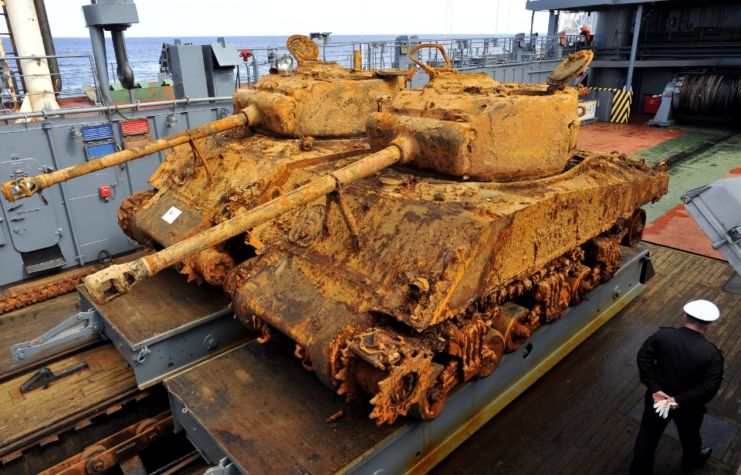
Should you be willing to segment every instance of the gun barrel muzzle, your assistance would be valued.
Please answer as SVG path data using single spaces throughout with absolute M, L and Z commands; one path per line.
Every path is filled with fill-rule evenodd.
M 80 176 L 96 172 L 102 169 L 111 167 L 198 139 L 239 127 L 248 125 L 248 117 L 243 111 L 235 115 L 206 124 L 147 144 L 142 146 L 120 151 L 109 155 L 50 173 L 31 177 L 21 177 L 2 184 L 0 188 L 5 199 L 11 202 L 34 195 L 51 186 Z
M 252 229 L 287 212 L 309 203 L 334 191 L 338 188 L 369 176 L 406 158 L 406 147 L 396 143 L 380 151 L 271 201 L 158 252 L 127 264 L 115 265 L 89 276 L 85 281 L 85 285 L 92 299 L 98 304 L 102 305 L 129 292 L 134 285 L 157 273 L 202 251 Z

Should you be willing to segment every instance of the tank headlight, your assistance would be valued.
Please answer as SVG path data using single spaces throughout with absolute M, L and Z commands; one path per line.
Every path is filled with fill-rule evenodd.
M 293 57 L 288 54 L 283 54 L 277 61 L 276 66 L 283 71 L 290 71 L 293 67 Z

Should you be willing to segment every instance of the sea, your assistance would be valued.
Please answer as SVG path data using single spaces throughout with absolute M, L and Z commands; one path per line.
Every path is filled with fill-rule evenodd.
M 57 59 L 61 68 L 64 95 L 80 95 L 84 93 L 82 87 L 93 83 L 92 50 L 90 39 L 86 37 L 79 38 L 55 38 L 54 43 L 57 55 L 66 57 Z M 392 48 L 384 48 L 382 44 L 393 42 L 397 35 L 332 35 L 332 47 L 320 47 L 320 59 L 339 62 L 345 66 L 350 66 L 352 59 L 352 46 L 340 46 L 344 44 L 364 42 L 363 50 L 365 55 L 370 45 L 375 67 L 390 67 L 393 55 Z M 163 45 L 175 42 L 175 38 L 153 37 L 127 37 L 126 42 L 129 61 L 134 73 L 136 81 L 156 81 L 161 79 L 159 61 Z M 224 41 L 231 42 L 240 50 L 252 50 L 258 59 L 260 74 L 266 73 L 269 66 L 267 59 L 268 48 L 277 48 L 279 55 L 287 53 L 285 46 L 288 36 L 226 36 Z M 107 37 L 107 57 L 110 82 L 117 82 L 115 57 L 110 37 Z M 206 44 L 217 41 L 217 37 L 180 37 L 181 44 Z M 253 69 L 251 65 L 243 64 L 239 69 L 239 80 L 243 83 L 247 83 L 247 68 Z M 4 36 L 3 41 L 6 52 L 13 52 L 12 47 L 8 38 Z M 445 35 L 420 35 L 420 38 L 443 38 Z M 14 62 L 10 60 L 9 69 L 17 71 Z M 455 37 L 481 37 L 481 35 L 458 35 Z

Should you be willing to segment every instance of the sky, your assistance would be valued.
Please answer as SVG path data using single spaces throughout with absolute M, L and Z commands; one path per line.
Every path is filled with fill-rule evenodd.
M 135 0 L 141 22 L 126 30 L 126 35 L 133 37 L 214 36 L 259 36 L 305 34 L 315 31 L 329 32 L 340 35 L 377 34 L 389 35 L 410 34 L 430 35 L 457 34 L 512 34 L 522 32 L 529 33 L 532 12 L 525 10 L 525 0 L 323 0 L 317 3 L 306 0 L 255 1 L 249 0 Z M 80 7 L 89 4 L 89 0 L 45 0 L 52 33 L 56 37 L 88 37 Z M 547 30 L 548 12 L 535 13 L 535 31 L 543 33 Z

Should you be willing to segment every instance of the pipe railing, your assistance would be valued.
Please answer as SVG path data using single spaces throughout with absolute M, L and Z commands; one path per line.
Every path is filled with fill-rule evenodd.
M 579 35 L 570 35 L 566 37 L 556 36 L 523 36 L 456 38 L 409 38 L 408 42 L 393 40 L 375 40 L 334 43 L 330 45 L 319 44 L 319 60 L 335 62 L 347 68 L 352 68 L 353 52 L 360 50 L 362 69 L 386 68 L 393 67 L 405 69 L 412 65 L 405 53 L 418 44 L 427 43 L 439 44 L 444 47 L 455 68 L 461 70 L 475 69 L 509 63 L 532 62 L 559 59 L 582 48 Z M 287 48 L 281 45 L 253 48 L 246 46 L 237 48 L 251 50 L 253 56 L 240 69 L 239 81 L 244 84 L 252 84 L 268 71 L 282 55 L 289 54 Z M 436 48 L 421 52 L 421 60 L 433 65 L 442 65 L 442 56 Z
M 88 107 L 70 108 L 55 110 L 47 110 L 24 113 L 13 113 L 0 115 L 0 121 L 9 121 L 42 117 L 47 118 L 62 116 L 71 116 L 79 114 L 100 113 L 115 113 L 116 111 L 131 110 L 140 110 L 143 108 L 160 108 L 182 104 L 189 104 L 218 102 L 222 101 L 231 103 L 233 96 L 223 96 L 221 97 L 195 98 L 180 99 L 152 102 L 154 103 L 141 103 L 139 100 L 134 103 L 106 106 L 100 105 Z
M 8 97 L 12 96 L 15 102 L 20 103 L 25 97 L 42 94 L 43 93 L 29 93 L 22 88 L 23 78 L 39 77 L 39 74 L 21 74 L 17 67 L 18 62 L 25 60 L 56 59 L 60 69 L 60 76 L 63 85 L 61 90 L 54 94 L 58 97 L 69 97 L 82 96 L 87 94 L 82 85 L 91 85 L 99 98 L 100 96 L 100 85 L 95 70 L 92 55 L 79 54 L 67 55 L 23 56 L 18 56 L 8 53 L 4 59 L 8 62 L 9 67 L 10 80 L 14 86 L 14 95 L 4 90 L 0 92 L 3 97 Z M 7 113 L 8 109 L 3 108 L 3 112 Z M 0 117 L 7 117 L 2 114 Z

